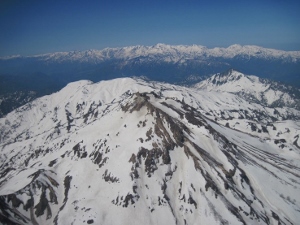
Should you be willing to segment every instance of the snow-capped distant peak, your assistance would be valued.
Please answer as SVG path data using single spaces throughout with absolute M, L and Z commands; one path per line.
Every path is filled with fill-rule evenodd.
M 196 88 L 209 90 L 220 91 L 234 92 L 238 92 L 242 90 L 251 89 L 255 85 L 260 84 L 261 87 L 264 91 L 267 87 L 266 85 L 261 83 L 258 77 L 246 75 L 238 71 L 231 69 L 223 73 L 218 73 L 203 81 L 195 85 Z
M 261 104 L 271 106 L 287 106 L 292 107 L 299 108 L 299 99 L 294 97 L 293 92 L 299 92 L 299 89 L 288 86 L 271 81 L 266 79 L 262 79 L 256 76 L 252 75 L 247 75 L 235 70 L 231 69 L 224 73 L 218 73 L 214 75 L 209 78 L 198 83 L 194 86 L 197 90 L 202 90 L 233 93 L 237 94 L 242 97 L 248 101 L 253 102 L 258 102 Z

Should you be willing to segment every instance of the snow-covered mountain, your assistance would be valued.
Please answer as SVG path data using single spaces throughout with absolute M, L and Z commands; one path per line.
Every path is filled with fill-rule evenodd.
M 202 90 L 161 83 L 128 78 L 118 79 L 96 83 L 85 80 L 71 83 L 57 93 L 40 98 L 19 108 L 0 120 L 0 210 L 0 221 L 4 224 L 199 224 L 199 220 L 204 224 L 297 224 L 300 219 L 300 146 L 300 113 L 296 108 L 284 107 L 278 108 L 249 102 L 233 93 Z
M 237 44 L 224 48 L 217 47 L 210 49 L 206 47 L 198 45 L 175 45 L 157 44 L 153 46 L 133 46 L 117 48 L 106 48 L 102 50 L 95 50 L 64 52 L 60 52 L 29 56 L 20 56 L 4 57 L 0 58 L 0 74 L 14 74 L 39 73 L 67 75 L 73 74 L 73 82 L 78 76 L 82 79 L 92 78 L 99 81 L 100 71 L 105 73 L 100 76 L 110 75 L 109 79 L 122 76 L 145 75 L 151 79 L 172 82 L 179 82 L 191 75 L 203 76 L 219 72 L 231 68 L 235 68 L 246 73 L 255 74 L 261 76 L 265 76 L 289 82 L 297 76 L 299 77 L 300 59 L 300 51 L 285 51 L 265 48 L 257 46 L 248 45 L 242 46 Z M 159 73 L 162 69 L 164 73 L 164 77 Z
M 157 44 L 152 46 L 142 46 L 142 45 L 117 48 L 106 48 L 102 50 L 90 50 L 82 51 L 62 52 L 58 52 L 24 57 L 20 55 L 0 58 L 3 60 L 8 60 L 20 58 L 36 58 L 40 60 L 51 62 L 52 61 L 56 61 L 61 63 L 65 61 L 82 62 L 88 62 L 95 63 L 111 59 L 117 59 L 128 60 L 142 57 L 155 60 L 160 59 L 167 62 L 178 62 L 182 63 L 190 59 L 199 58 L 216 57 L 233 58 L 238 56 L 262 58 L 277 58 L 289 60 L 296 62 L 300 60 L 300 51 L 285 51 L 265 48 L 257 46 L 249 45 L 242 46 L 237 44 L 229 46 L 228 48 L 215 47 L 210 49 L 204 46 L 198 45 L 175 45 Z
M 243 46 L 239 45 L 233 45 L 226 48 L 209 48 L 198 45 L 174 45 L 158 44 L 153 46 L 133 46 L 118 48 L 107 48 L 100 50 L 94 50 L 50 53 L 46 54 L 30 56 L 18 56 L 4 57 L 0 58 L 0 103 L 0 116 L 4 115 L 8 112 L 20 106 L 20 104 L 11 104 L 15 101 L 7 101 L 13 95 L 22 95 L 25 93 L 34 93 L 38 97 L 56 92 L 69 83 L 80 80 L 89 80 L 96 82 L 103 80 L 108 80 L 116 78 L 136 76 L 141 77 L 147 77 L 151 80 L 176 84 L 187 85 L 192 85 L 213 74 L 219 73 L 234 68 L 246 74 L 254 74 L 261 78 L 266 78 L 296 86 L 300 86 L 300 51 L 284 51 L 248 45 Z M 24 99 L 31 99 L 31 96 L 24 96 Z
M 209 78 L 194 85 L 198 89 L 210 91 L 226 92 L 238 94 L 241 97 L 248 101 L 253 102 L 259 103 L 268 106 L 287 107 L 291 107 L 295 108 L 299 110 L 300 108 L 300 89 L 290 86 L 281 84 L 277 82 L 264 79 L 251 75 L 246 75 L 240 72 L 231 69 L 224 73 L 219 73 L 214 75 Z

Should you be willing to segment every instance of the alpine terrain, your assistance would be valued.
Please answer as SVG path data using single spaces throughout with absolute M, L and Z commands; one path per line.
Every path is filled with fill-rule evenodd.
M 90 80 L 94 82 L 132 76 L 141 76 L 146 77 L 151 80 L 176 84 L 192 85 L 204 79 L 213 74 L 233 68 L 247 74 L 254 74 L 259 77 L 270 79 L 300 87 L 300 51 L 286 51 L 271 49 L 250 45 L 232 45 L 227 48 L 209 48 L 199 45 L 175 45 L 157 44 L 152 46 L 145 46 L 141 45 L 116 48 L 107 48 L 100 50 L 95 50 L 49 53 L 40 55 L 26 56 L 12 56 L 0 58 L 0 117 L 4 116 L 8 113 L 26 103 L 38 97 L 53 93 L 59 90 L 71 82 L 82 80 Z
M 95 83 L 85 80 L 71 83 L 56 93 L 39 98 L 20 107 L 0 119 L 0 220 L 2 224 L 159 224 L 296 224 L 300 222 L 300 118 L 298 89 L 288 89 L 276 83 L 230 70 L 225 73 L 215 75 L 189 88 L 175 85 L 130 78 L 121 78 Z

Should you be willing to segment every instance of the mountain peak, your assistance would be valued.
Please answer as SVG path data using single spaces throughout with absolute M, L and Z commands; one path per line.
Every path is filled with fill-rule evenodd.
M 196 87 L 201 88 L 201 87 L 207 85 L 205 84 L 210 84 L 214 86 L 214 87 L 218 87 L 226 85 L 235 83 L 237 82 L 239 86 L 243 84 L 246 81 L 239 81 L 243 78 L 244 78 L 248 79 L 246 75 L 238 71 L 233 69 L 230 69 L 222 73 L 218 73 L 212 76 L 208 79 L 196 84 Z M 232 91 L 234 90 L 229 90 Z
M 223 73 L 219 73 L 214 75 L 207 79 L 196 84 L 195 87 L 199 90 L 203 90 L 223 92 L 233 93 L 237 94 L 241 97 L 248 101 L 262 104 L 268 106 L 279 106 L 283 107 L 287 106 L 299 109 L 299 96 L 295 96 L 295 93 L 299 93 L 299 89 L 286 85 L 277 83 L 277 82 L 259 78 L 259 77 L 252 75 L 246 75 L 240 72 L 233 69 L 231 69 Z
M 158 43 L 152 46 L 155 48 L 160 48 L 169 46 L 171 46 L 163 43 Z
M 226 71 L 222 73 L 219 73 L 220 76 L 233 76 L 240 75 L 244 75 L 244 74 L 235 69 L 231 68 Z
M 69 84 L 57 93 L 40 98 L 19 108 L 0 120 L 0 206 L 0 221 L 9 224 L 143 224 L 147 225 L 158 224 L 198 224 L 200 220 L 205 224 L 255 224 L 286 223 L 296 224 L 300 219 L 298 202 L 300 202 L 299 151 L 299 124 L 285 119 L 298 112 L 283 108 L 277 110 L 256 104 L 252 104 L 233 94 L 203 91 L 159 82 L 148 82 L 138 79 L 121 78 L 98 82 L 80 81 Z
M 234 45 L 230 45 L 227 49 L 234 50 L 241 50 L 239 49 L 243 48 L 243 46 L 239 44 L 232 44 Z

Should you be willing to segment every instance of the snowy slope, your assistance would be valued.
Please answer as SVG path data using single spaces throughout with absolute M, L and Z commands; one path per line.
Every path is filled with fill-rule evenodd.
M 300 159 L 299 121 L 286 120 L 291 117 L 299 119 L 299 111 L 291 108 L 271 108 L 257 104 L 251 104 L 235 94 L 193 89 L 162 83 L 150 82 L 136 79 L 124 78 L 94 83 L 87 81 L 79 81 L 68 85 L 57 93 L 40 98 L 19 108 L 0 120 L 0 208 L 0 221 L 4 224 L 199 224 L 199 220 L 204 224 L 295 224 L 299 221 Z M 235 127 L 227 126 L 225 121 L 235 121 Z M 257 129 L 249 129 L 250 123 L 255 124 Z
M 209 78 L 194 85 L 197 89 L 211 91 L 225 92 L 234 93 L 251 102 L 258 102 L 267 106 L 275 106 L 282 107 L 286 106 L 295 108 L 300 109 L 300 103 L 299 99 L 300 93 L 300 89 L 295 88 L 290 86 L 277 83 L 277 82 L 259 78 L 259 77 L 251 75 L 246 75 L 232 69 L 224 73 L 219 73 L 214 75 Z

